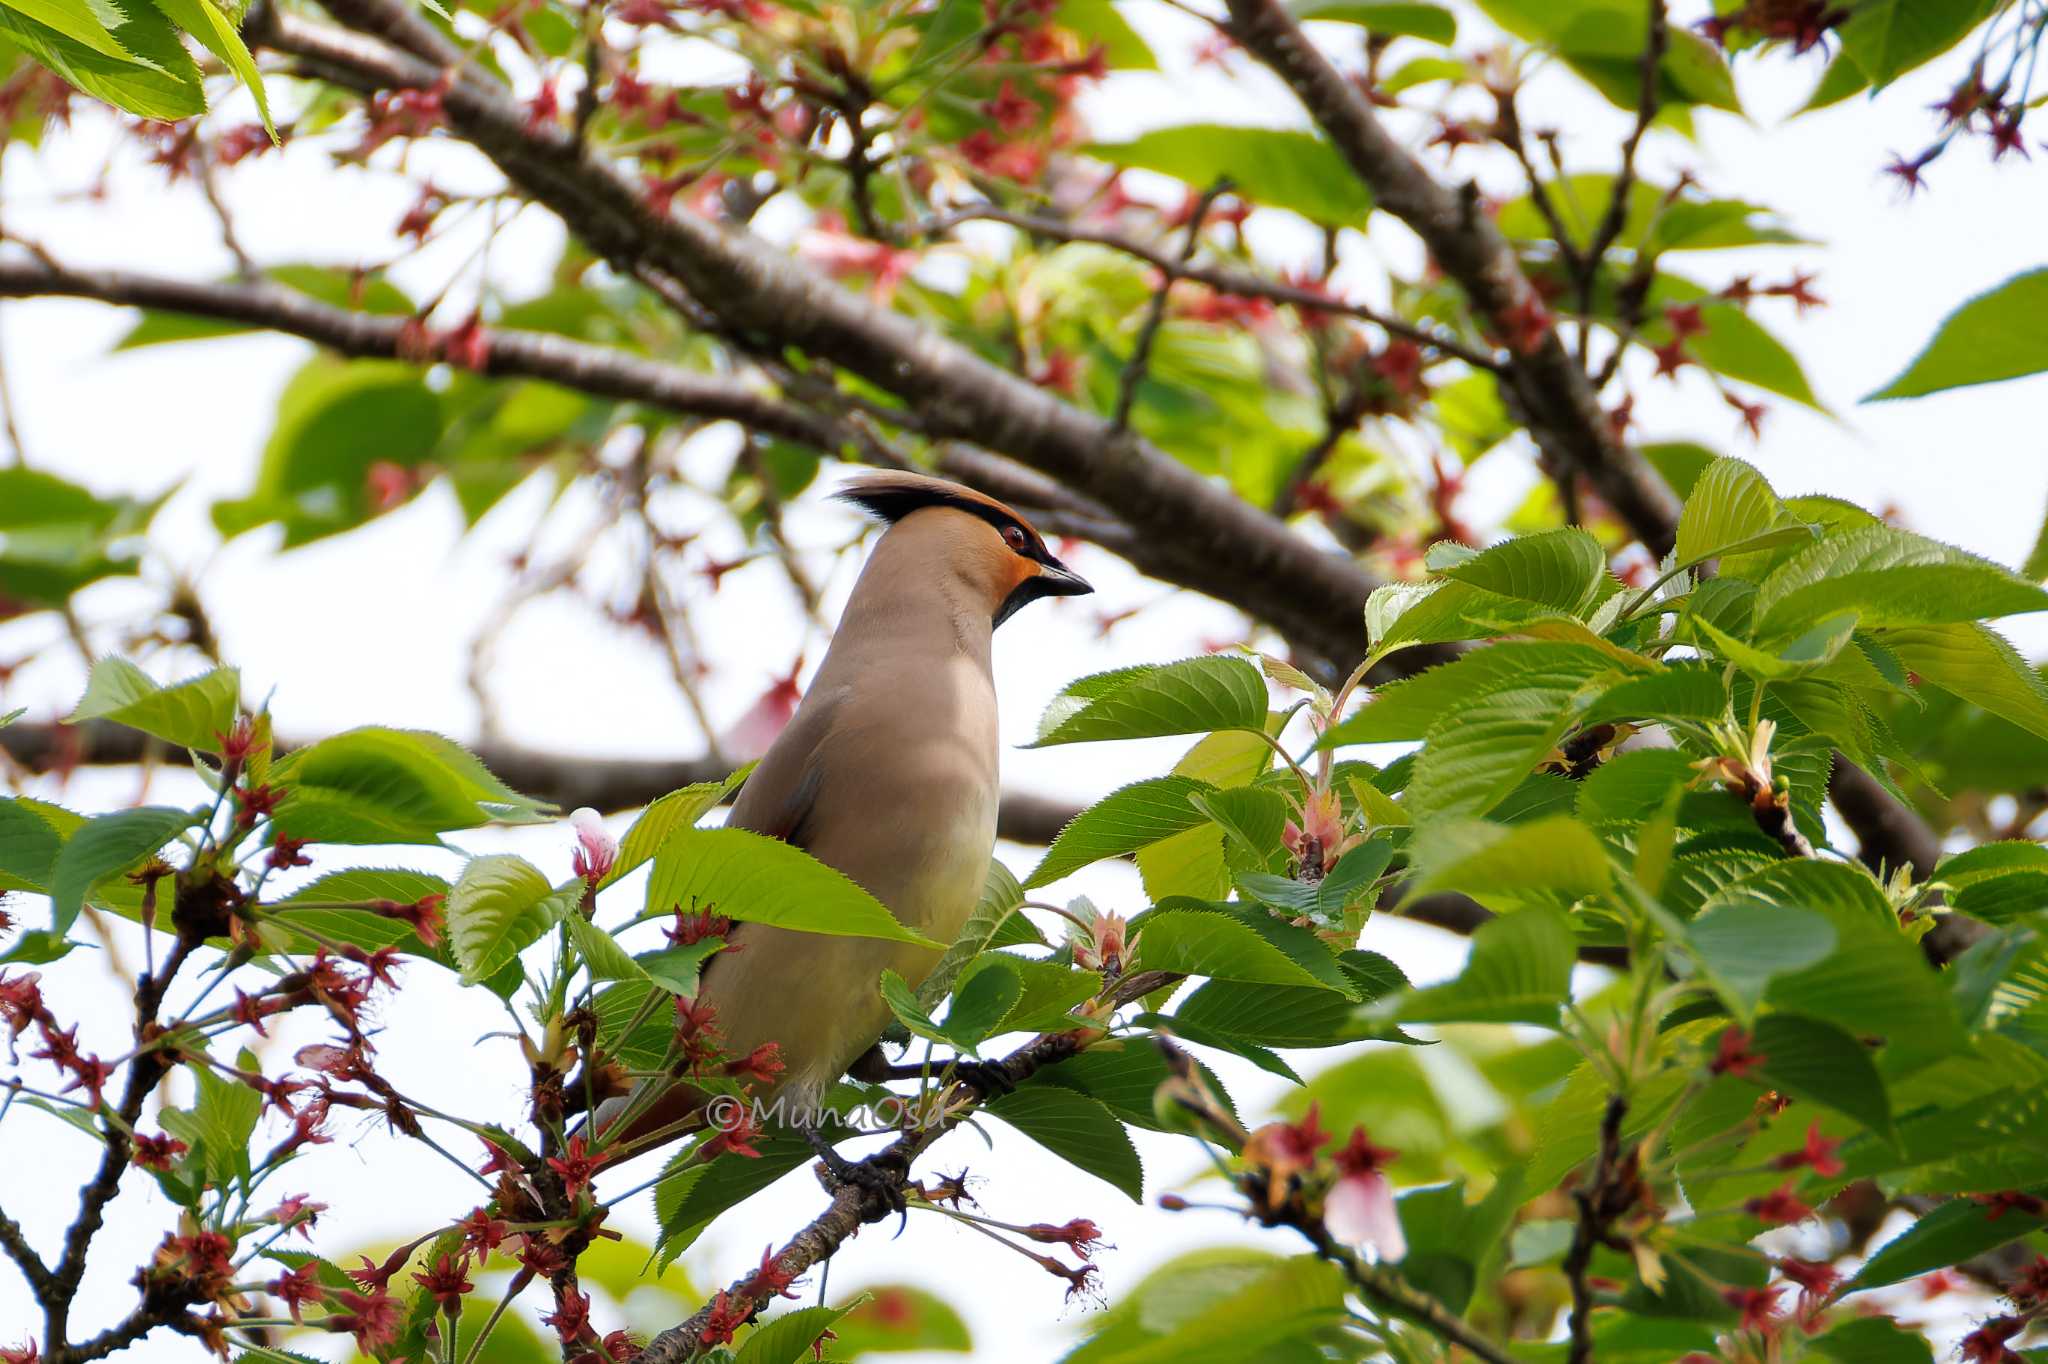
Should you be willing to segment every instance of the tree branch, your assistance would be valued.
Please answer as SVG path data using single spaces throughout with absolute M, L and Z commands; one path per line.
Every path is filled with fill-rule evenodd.
M 311 340 L 345 355 L 431 363 L 439 358 L 417 319 L 371 314 L 335 307 L 271 282 L 219 283 L 184 281 L 124 271 L 72 269 L 42 257 L 0 261 L 0 297 L 67 296 L 239 322 Z M 776 398 L 738 380 L 708 374 L 547 333 L 485 329 L 483 374 L 544 379 L 593 395 L 631 400 L 710 420 L 729 420 L 836 454 L 849 444 L 847 436 L 828 418 Z
M 1260 584 L 1260 615 L 1288 637 L 1331 660 L 1354 659 L 1362 652 L 1359 612 L 1377 581 L 1346 557 L 1326 553 L 1270 516 L 1131 433 L 1116 433 L 1103 418 L 1074 407 L 906 316 L 888 311 L 830 281 L 751 234 L 690 216 L 658 214 L 622 170 L 575 142 L 568 130 L 535 122 L 503 86 L 484 78 L 449 39 L 399 0 L 333 0 L 327 8 L 354 33 L 267 9 L 249 25 L 258 41 L 352 87 L 442 89 L 441 104 L 454 130 L 486 153 L 520 189 L 553 209 L 586 244 L 629 274 L 650 267 L 670 275 L 729 332 L 827 359 L 901 397 L 933 437 L 970 441 L 1010 456 L 1111 508 L 1144 540 L 1173 545 L 1181 560 L 1204 567 L 1200 590 Z
M 970 220 L 1001 223 L 1034 236 L 1060 241 L 1102 245 L 1145 262 L 1164 272 L 1170 278 L 1198 282 L 1222 294 L 1262 299 L 1302 309 L 1350 317 L 1370 323 L 1391 334 L 1484 370 L 1498 370 L 1500 364 L 1494 357 L 1436 329 L 1410 322 L 1366 305 L 1344 301 L 1313 290 L 1262 278 L 1252 272 L 1190 262 L 1122 233 L 1084 227 L 1054 218 L 1016 212 L 989 205 L 976 205 L 949 212 L 918 226 L 918 235 L 938 235 Z
M 1228 0 L 1233 36 L 1287 83 L 1382 207 L 1415 230 L 1445 273 L 1462 287 L 1478 316 L 1512 343 L 1542 307 L 1506 239 L 1477 205 L 1475 193 L 1459 193 L 1440 183 L 1387 132 L 1366 97 L 1313 46 L 1280 0 Z M 1554 329 L 1544 326 L 1540 341 L 1509 352 L 1502 388 L 1504 400 L 1543 451 L 1561 467 L 1579 469 L 1653 553 L 1662 556 L 1673 544 L 1679 507 L 1670 490 L 1639 455 L 1615 439 L 1584 371 L 1572 358 Z
M 1472 203 L 1439 182 L 1391 137 L 1364 96 L 1310 42 L 1279 0 L 1228 0 L 1233 32 L 1243 46 L 1283 78 L 1383 207 L 1417 231 L 1442 269 L 1464 289 L 1476 312 L 1498 325 L 1535 299 L 1506 239 Z M 1502 383 L 1504 399 L 1544 452 L 1566 469 L 1580 470 L 1644 544 L 1661 557 L 1674 545 L 1679 504 L 1653 470 L 1610 432 L 1587 375 L 1552 330 L 1532 349 L 1511 354 Z M 1867 863 L 1911 864 L 1925 876 L 1938 858 L 1939 842 L 1928 826 L 1861 770 L 1838 760 L 1830 790 Z M 1968 933 L 1966 922 L 1954 919 L 1955 932 Z

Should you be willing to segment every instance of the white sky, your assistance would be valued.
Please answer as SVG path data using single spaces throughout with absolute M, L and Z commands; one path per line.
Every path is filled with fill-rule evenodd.
M 1913 527 L 2014 564 L 2030 545 L 2048 501 L 2038 407 L 2048 388 L 2040 379 L 1867 408 L 1854 403 L 1899 370 L 1959 300 L 2038 264 L 2048 182 L 2034 165 L 1991 167 L 1979 146 L 1959 147 L 1932 169 L 1933 191 L 1906 203 L 1877 171 L 1891 151 L 1922 146 L 1943 80 L 1917 75 L 1881 100 L 1787 122 L 1820 68 L 1776 59 L 1738 73 L 1753 122 L 1702 111 L 1700 147 L 1653 139 L 1644 159 L 1653 177 L 1694 167 L 1712 192 L 1766 203 L 1826 248 L 1703 254 L 1679 267 L 1713 286 L 1746 271 L 1769 280 L 1815 265 L 1830 308 L 1799 320 L 1781 303 L 1757 314 L 1795 348 L 1835 421 L 1775 400 L 1760 446 L 1734 437 L 1735 418 L 1702 382 L 1638 384 L 1637 412 L 1650 437 L 1694 437 L 1755 461 L 1784 492 L 1816 490 L 1903 508 Z M 479 716 L 462 682 L 469 642 L 507 585 L 506 557 L 525 541 L 543 493 L 527 487 L 466 540 L 451 498 L 438 489 L 364 530 L 277 558 L 269 531 L 220 547 L 205 518 L 208 501 L 247 489 L 279 389 L 310 349 L 298 341 L 252 337 L 110 355 L 130 316 L 92 303 L 37 301 L 0 305 L 0 343 L 32 462 L 107 492 L 179 487 L 155 538 L 201 588 L 249 697 L 271 692 L 279 732 L 307 736 L 370 721 L 474 734 Z M 598 754 L 690 756 L 700 743 L 655 651 L 566 597 L 528 607 L 504 639 L 492 678 L 505 736 L 538 748 Z M 37 154 L 12 146 L 5 162 L 7 224 L 71 261 L 212 278 L 228 268 L 211 217 L 189 187 L 171 191 L 102 120 L 84 115 Z M 997 636 L 1005 741 L 1023 743 L 1047 697 L 1072 676 L 1123 663 L 1179 657 L 1236 629 L 1231 612 L 1143 581 L 1094 551 L 1076 565 L 1102 589 L 1096 598 L 1032 607 Z M 898 1241 L 873 1228 L 834 1263 L 833 1297 L 867 1283 L 907 1280 L 937 1286 L 971 1319 L 982 1360 L 1047 1360 L 1089 1319 L 1060 1305 L 1060 1285 L 978 1237 L 921 1216 Z M 244 241 L 264 260 L 362 264 L 396 253 L 389 232 L 412 198 L 401 179 L 382 171 L 328 171 L 316 150 L 260 158 L 228 173 L 227 195 Z M 992 1155 L 965 1132 L 950 1138 L 930 1168 L 975 1168 L 987 1214 L 1019 1222 L 1093 1216 L 1114 1244 L 1103 1278 L 1111 1295 L 1186 1246 L 1234 1234 L 1226 1218 L 1140 1209 L 991 1123 Z M 478 1117 L 516 1111 L 520 1071 L 507 1044 L 476 1041 L 501 1020 L 418 966 L 388 1018 L 384 1067 L 395 1081 Z M 321 1227 L 321 1248 L 334 1251 L 463 1213 L 474 1200 L 450 1169 L 403 1142 L 364 1137 L 320 1150 L 277 1186 L 347 1197 Z M 1161 7 L 1129 6 L 1166 62 L 1164 74 L 1118 77 L 1087 104 L 1104 139 L 1187 121 L 1296 123 L 1295 103 L 1241 59 L 1228 76 L 1184 61 L 1198 27 Z M 766 564 L 733 573 L 715 598 L 691 580 L 699 629 L 719 673 L 708 694 L 720 722 L 736 717 L 804 643 L 787 588 Z M 0 1202 L 52 1247 L 89 1153 L 41 1115 L 19 1112 L 9 1121 Z M 1005 752 L 1009 783 L 1082 801 L 1167 767 L 1179 742 Z M 763 1196 L 685 1258 L 699 1285 L 721 1285 L 816 1212 L 822 1197 L 802 1174 Z M 110 1321 L 133 1302 L 125 1276 L 161 1231 L 164 1205 L 145 1180 L 132 1177 L 96 1252 L 77 1320 Z M 1571 82 L 1546 74 L 1525 103 L 1527 121 L 1563 125 L 1574 168 L 1607 169 L 1621 119 Z M 45 970 L 61 1008 L 81 1009 L 87 1045 L 122 1050 L 121 1001 L 92 952 Z M 550 219 L 530 211 L 491 253 L 493 282 L 515 296 L 538 285 L 559 239 Z M 60 644 L 5 684 L 0 704 L 49 716 L 75 700 L 82 674 Z M 1423 980 L 1455 971 L 1460 944 L 1383 919 L 1365 937 Z M 1518 502 L 1528 476 L 1520 462 L 1495 456 L 1475 475 L 1469 513 L 1482 523 Z M 565 873 L 566 828 L 455 837 L 465 850 L 515 848 Z M 1175 1185 L 1200 1167 L 1186 1144 L 1138 1134 L 1151 1192 Z M 1133 874 L 1108 865 L 1056 888 L 1130 911 L 1140 907 Z M 133 775 L 89 774 L 61 794 L 71 805 L 100 809 L 137 797 Z M 1266 1113 L 1279 1083 L 1239 1063 L 1220 1066 L 1248 1117 Z M 1265 222 L 1257 239 L 1280 263 L 1308 256 L 1313 239 L 1296 224 Z M 836 544 L 852 524 L 837 511 L 805 509 L 794 522 L 804 544 Z M 12 1271 L 0 1274 L 0 1344 L 32 1318 Z M 402 276 L 429 295 L 468 249 L 456 241 Z M 47 620 L 0 626 L 0 657 L 15 657 L 56 634 Z M 87 620 L 122 619 L 136 590 L 113 585 L 84 599 Z M 1409 269 L 1416 247 L 1399 227 L 1376 224 L 1370 246 Z M 451 188 L 489 189 L 491 174 L 440 156 L 435 177 Z M 171 1364 L 203 1357 L 185 1342 L 157 1337 L 139 1354 Z M 1095 613 L 1164 602 L 1100 638 Z M 645 1197 L 613 1224 L 651 1234 Z M 112 156 L 105 200 L 76 195 Z M 1352 278 L 1371 290 L 1370 258 L 1355 239 Z M 2047 640 L 2035 620 L 2013 632 L 2037 651 Z M 426 854 L 422 863 L 453 876 L 455 856 Z M 711 535 L 705 551 L 724 559 L 739 547 Z M 1036 852 L 1002 850 L 1021 873 Z

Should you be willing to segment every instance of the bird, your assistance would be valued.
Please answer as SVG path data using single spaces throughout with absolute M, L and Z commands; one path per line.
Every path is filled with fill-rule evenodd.
M 955 942 L 980 895 L 993 854 L 997 822 L 999 736 L 993 631 L 1035 599 L 1090 594 L 1092 586 L 1055 557 L 1038 531 L 1010 506 L 962 485 L 903 470 L 854 477 L 834 495 L 886 524 L 859 576 L 816 674 L 793 714 L 743 785 L 726 823 L 797 846 L 866 889 L 906 927 L 941 945 Z M 784 1070 L 753 1096 L 791 1114 L 815 1113 L 826 1091 L 873 1050 L 891 1015 L 878 990 L 883 970 L 893 970 L 914 988 L 940 960 L 941 950 L 881 939 L 808 933 L 741 920 L 730 930 L 727 947 L 706 962 L 694 1004 L 710 1007 L 726 1054 L 739 1058 L 772 1041 Z M 704 1095 L 677 1083 L 615 1135 L 632 1142 L 650 1133 L 701 1129 Z M 834 1175 L 857 1174 L 807 1122 L 798 1126 Z M 627 1100 L 614 1098 L 598 1114 L 601 1129 Z

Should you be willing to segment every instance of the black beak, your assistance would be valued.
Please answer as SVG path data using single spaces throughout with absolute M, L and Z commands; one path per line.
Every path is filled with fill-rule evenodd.
M 1009 595 L 995 614 L 993 624 L 998 627 L 1024 606 L 1039 598 L 1086 595 L 1094 591 L 1092 585 L 1057 560 L 1049 556 L 1041 562 L 1041 571 L 1020 583 Z

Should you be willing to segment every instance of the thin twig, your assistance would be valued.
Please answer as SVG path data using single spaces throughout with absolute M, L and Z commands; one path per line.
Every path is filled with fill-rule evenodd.
M 990 205 L 974 205 L 929 220 L 914 229 L 918 237 L 936 236 L 969 221 L 991 221 L 1055 241 L 1099 244 L 1148 263 L 1171 277 L 1203 284 L 1217 292 L 1238 297 L 1259 298 L 1289 306 L 1360 319 L 1397 336 L 1489 372 L 1500 368 L 1497 358 L 1435 328 L 1412 322 L 1367 305 L 1337 299 L 1317 291 L 1266 279 L 1247 271 L 1194 263 L 1120 232 L 1083 227 L 1063 220 L 1013 211 Z
M 1575 1189 L 1572 1195 L 1579 1212 L 1572 1241 L 1562 1266 L 1570 1285 L 1572 1302 L 1567 1364 L 1589 1364 L 1593 1357 L 1592 1315 L 1593 1305 L 1589 1271 L 1594 1250 L 1606 1240 L 1610 1223 L 1620 1210 L 1614 1206 L 1624 1196 L 1615 1190 L 1620 1172 L 1620 1133 L 1627 1105 L 1622 1095 L 1610 1096 L 1601 1124 L 1598 1154 L 1589 1186 Z
M 1111 432 L 1120 434 L 1127 429 L 1138 386 L 1145 377 L 1153 344 L 1164 321 L 1170 293 L 1175 281 L 1174 273 L 1163 272 L 1140 328 L 1131 354 L 1120 375 L 1117 401 L 1111 423 Z M 1183 268 L 1199 248 L 1201 229 L 1217 198 L 1229 188 L 1228 180 L 1219 179 L 1200 195 L 1190 214 L 1179 262 Z

